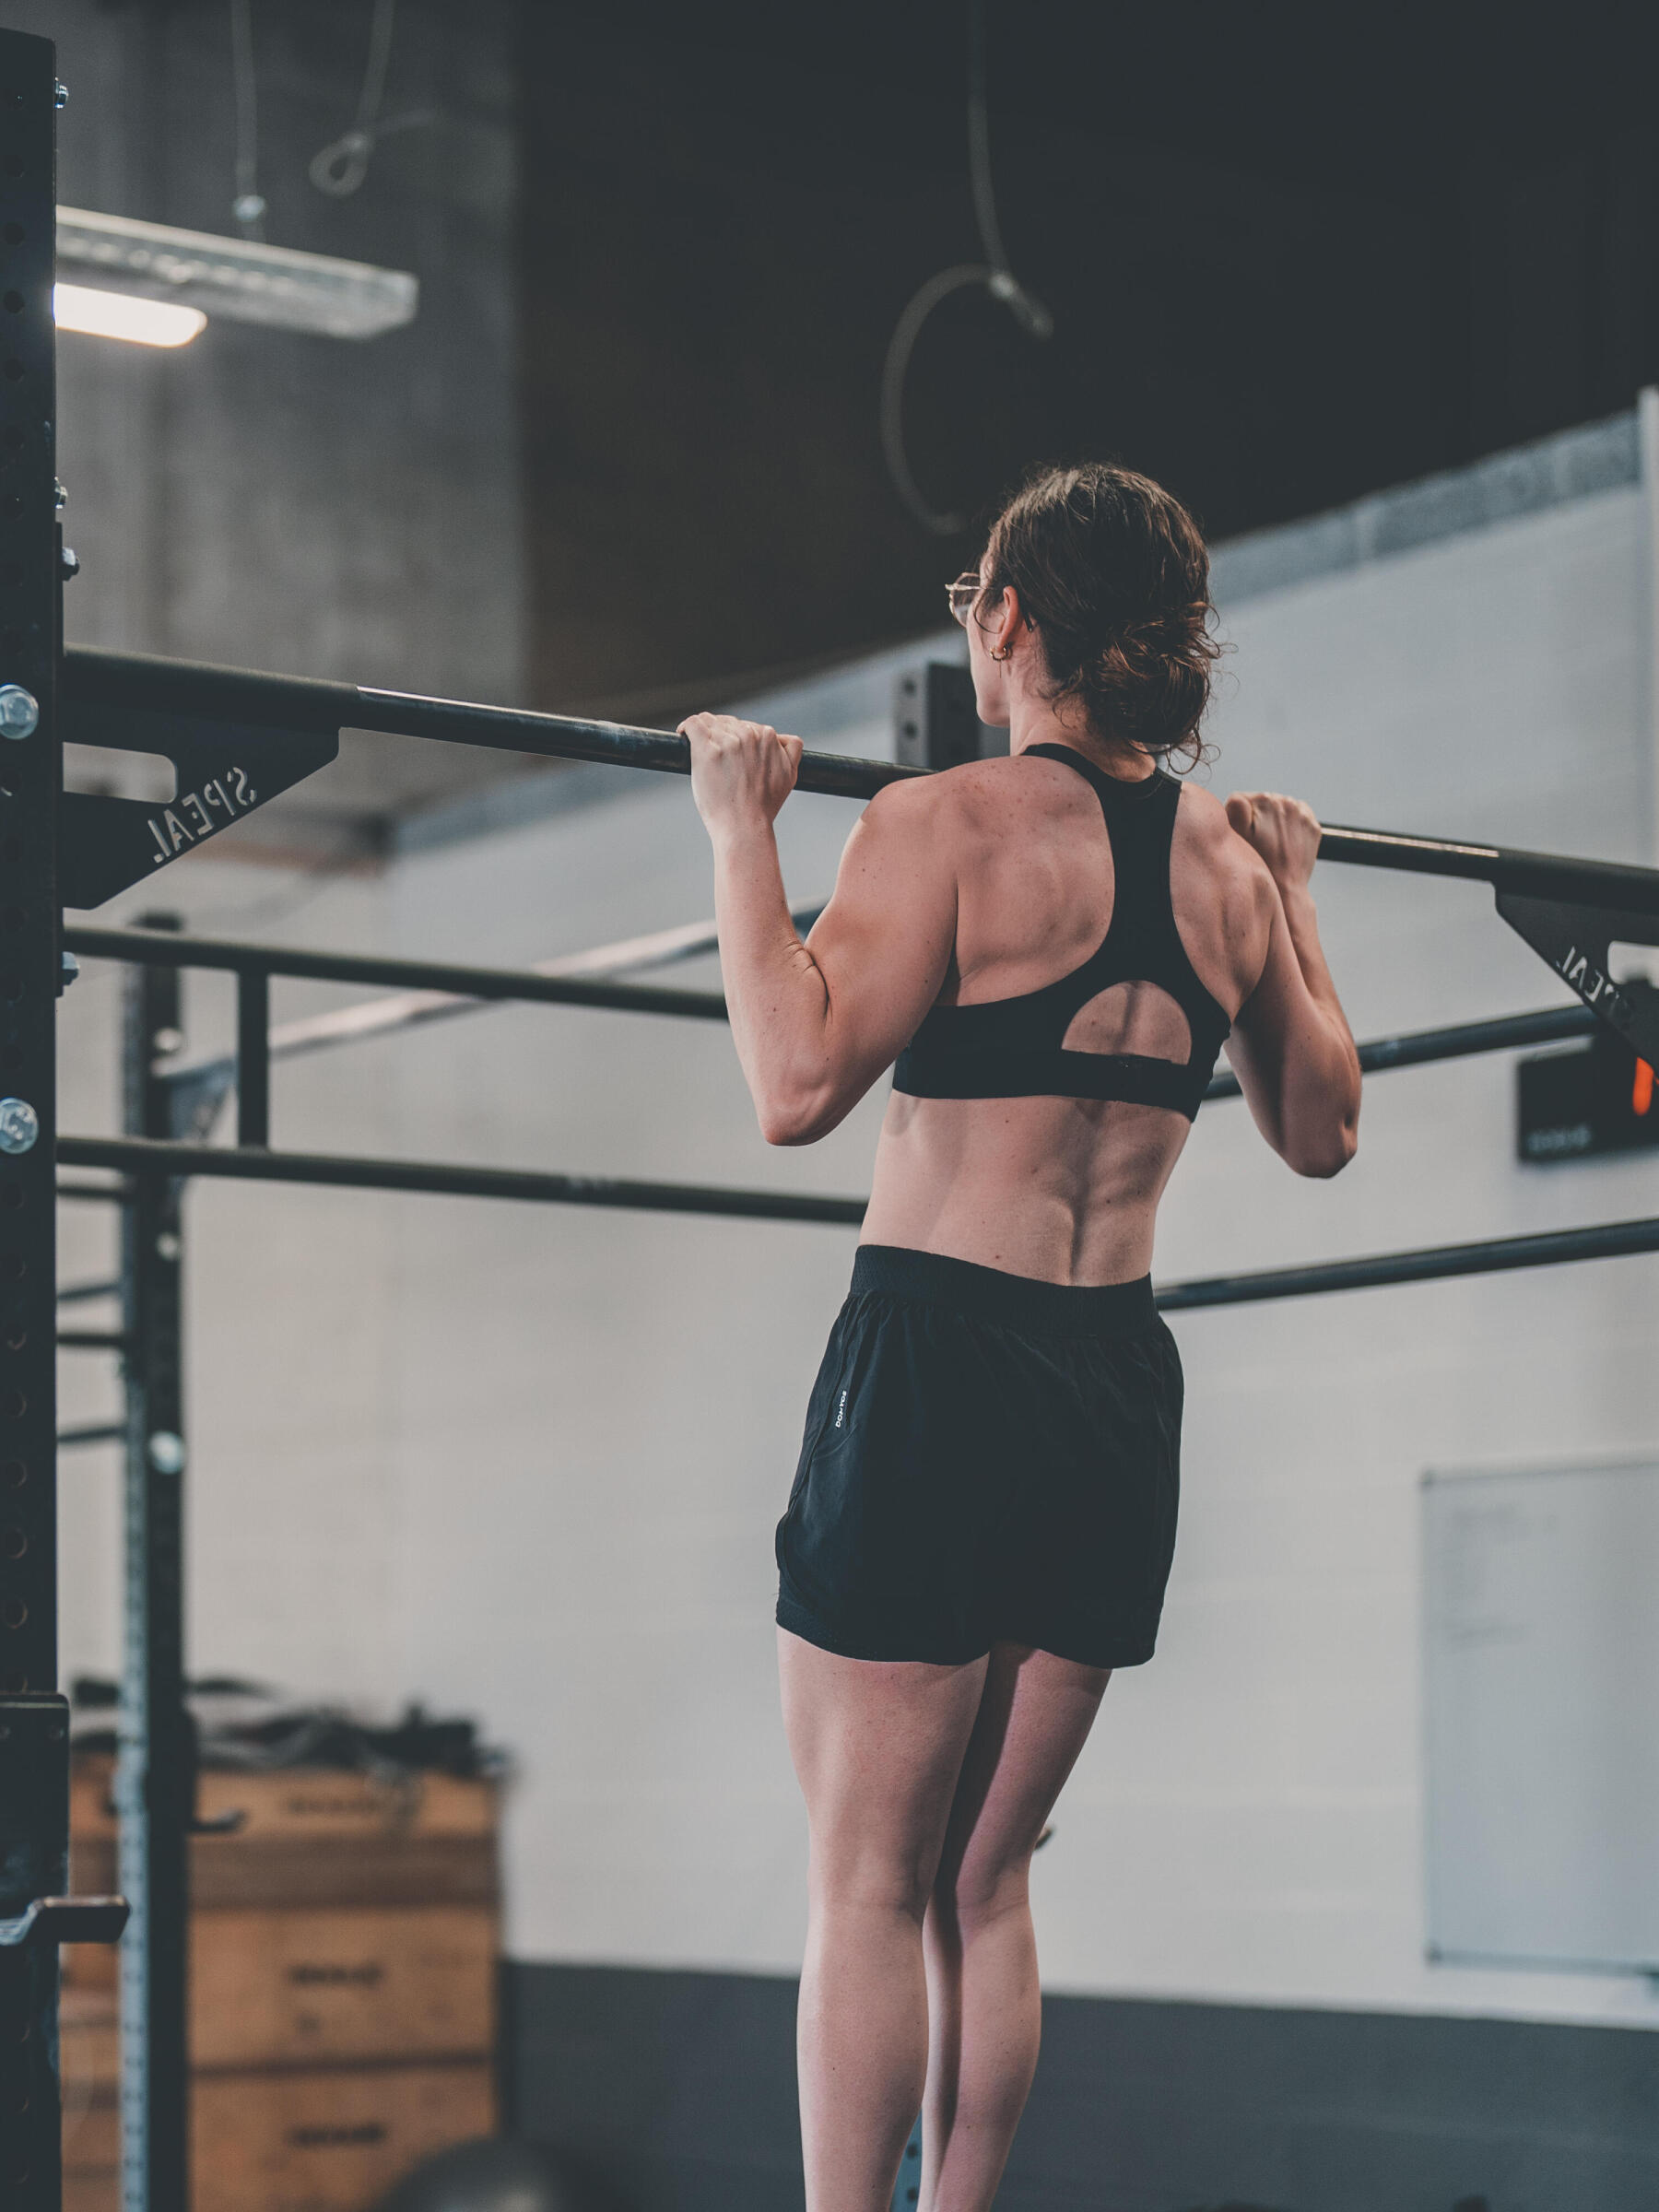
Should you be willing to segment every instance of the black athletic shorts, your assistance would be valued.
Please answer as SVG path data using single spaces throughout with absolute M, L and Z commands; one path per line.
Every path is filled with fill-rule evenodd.
M 1132 1666 L 1151 1657 L 1176 1535 L 1182 1377 L 1174 1340 L 1155 1310 L 1149 1278 L 1100 1288 L 1059 1286 L 902 1247 L 863 1246 L 811 1397 L 799 1467 L 776 1540 L 780 1625 L 820 1647 L 853 1658 L 964 1663 L 1006 1639 L 1096 1666 Z

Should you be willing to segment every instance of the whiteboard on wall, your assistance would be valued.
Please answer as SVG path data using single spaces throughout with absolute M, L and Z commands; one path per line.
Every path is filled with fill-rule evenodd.
M 1423 1482 L 1426 1652 L 1428 1935 L 1430 1956 L 1455 1960 L 1644 1971 L 1659 1971 L 1659 1461 L 1509 1473 L 1431 1474 Z

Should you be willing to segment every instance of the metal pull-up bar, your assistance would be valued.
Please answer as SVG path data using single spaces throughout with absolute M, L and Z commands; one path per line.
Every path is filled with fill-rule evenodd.
M 65 655 L 63 701 L 72 722 L 86 712 L 327 735 L 349 729 L 369 730 L 535 756 L 689 775 L 688 742 L 673 734 L 595 720 L 469 702 L 345 683 L 244 671 L 154 656 L 73 647 Z M 1389 831 L 1331 825 L 1324 830 L 1322 860 L 1487 882 L 1500 891 L 1608 905 L 1659 918 L 1659 870 Z M 888 784 L 933 772 L 920 768 L 808 750 L 801 756 L 798 790 L 867 800 Z M 143 750 L 141 731 L 124 741 Z M 85 741 L 122 744 L 115 734 Z
M 64 656 L 62 699 L 65 736 L 95 746 L 153 751 L 173 761 L 179 794 L 168 805 L 68 793 L 64 799 L 63 891 L 66 904 L 91 908 L 201 842 L 335 758 L 342 730 L 372 730 L 517 753 L 688 775 L 689 744 L 673 734 L 594 720 L 141 655 L 74 648 Z M 1636 1002 L 1608 973 L 1612 942 L 1659 943 L 1659 870 L 1400 832 L 1329 825 L 1321 839 L 1322 860 L 1490 884 L 1500 913 L 1594 1012 L 1646 1059 L 1659 1061 L 1659 1006 Z M 807 750 L 800 758 L 797 789 L 865 800 L 888 785 L 929 771 Z

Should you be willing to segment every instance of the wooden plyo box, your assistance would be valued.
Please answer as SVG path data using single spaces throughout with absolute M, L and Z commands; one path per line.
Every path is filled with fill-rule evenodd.
M 116 1999 L 112 1992 L 65 1986 L 60 2006 L 60 2048 L 63 2096 L 64 2212 L 119 2212 L 120 2175 L 118 2025 Z
M 204 1839 L 219 1846 L 280 1839 L 316 1843 L 493 1835 L 496 1823 L 496 1789 L 490 1782 L 430 1773 L 394 1779 L 318 1767 L 250 1771 L 207 1768 L 199 1777 L 198 1809 L 208 1820 L 235 1810 L 242 1815 L 241 1826 L 229 1838 Z M 113 1759 L 107 1753 L 76 1754 L 72 1770 L 71 1828 L 77 1837 L 115 1839 L 116 1826 L 112 1806 Z
M 496 1845 L 498 1791 L 491 1782 L 429 1774 L 393 1781 L 331 1770 L 296 1769 L 260 1772 L 203 1771 L 197 1802 L 205 1820 L 239 1813 L 241 1824 L 231 1834 L 197 1836 L 191 1843 L 191 1897 L 196 1908 L 422 1904 L 494 1905 L 498 1896 Z M 86 1893 L 107 1893 L 117 1887 L 116 1826 L 110 1802 L 113 1762 L 100 1754 L 76 1759 L 72 1779 L 71 1825 L 76 1884 Z
M 495 2040 L 498 1936 L 495 1915 L 488 1908 L 435 1906 L 406 1909 L 201 1911 L 192 1915 L 190 1966 L 191 2059 L 197 2069 L 487 2056 Z
M 119 2169 L 96 2171 L 65 2169 L 63 2179 L 63 2212 L 121 2212 L 121 2177 Z
M 192 2065 L 206 2068 L 485 2055 L 494 2046 L 500 1932 L 491 1906 L 439 1906 L 192 1912 L 190 1925 L 189 1975 Z M 115 2000 L 114 1947 L 80 1947 L 65 1959 L 65 1994 Z
M 494 2081 L 488 2063 L 475 2062 L 452 2065 L 346 2068 L 317 2072 L 227 2074 L 198 2077 L 193 2085 L 192 2212 L 366 2212 L 398 2178 L 429 2156 L 459 2141 L 491 2133 L 495 2124 Z
M 204 1771 L 198 1801 L 206 1818 L 234 1810 L 243 1817 L 236 1832 L 191 1841 L 192 2212 L 365 2212 L 395 2180 L 430 2153 L 493 2128 L 498 1936 L 497 1793 L 492 1783 L 430 1775 L 393 1783 L 354 1773 L 302 1769 L 262 1772 Z M 80 1946 L 65 1951 L 65 2212 L 118 2212 L 120 2152 L 115 1949 Z M 72 1774 L 72 1853 L 76 1888 L 105 1891 L 118 1887 L 110 1759 L 78 1757 Z
M 196 2074 L 192 2078 L 192 2212 L 367 2212 L 386 2188 L 423 2159 L 457 2142 L 490 2133 L 496 2122 L 493 2075 L 488 2060 L 457 2063 Z M 118 2087 L 113 2076 L 87 2078 L 65 2050 L 65 2212 L 120 2212 Z M 96 2032 L 113 2032 L 113 2015 L 110 2013 Z
M 65 2110 L 78 2098 L 88 2095 L 97 2085 L 115 2082 L 119 2074 L 119 2034 L 117 2000 L 113 1993 L 70 1984 L 65 1987 L 60 2001 L 60 2061 Z

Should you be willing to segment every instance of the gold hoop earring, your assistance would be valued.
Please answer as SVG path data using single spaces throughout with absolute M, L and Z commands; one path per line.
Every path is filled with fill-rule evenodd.
M 1012 648 L 1011 644 L 999 651 L 995 648 L 990 649 L 989 657 L 997 662 L 1005 662 L 1011 657 Z

